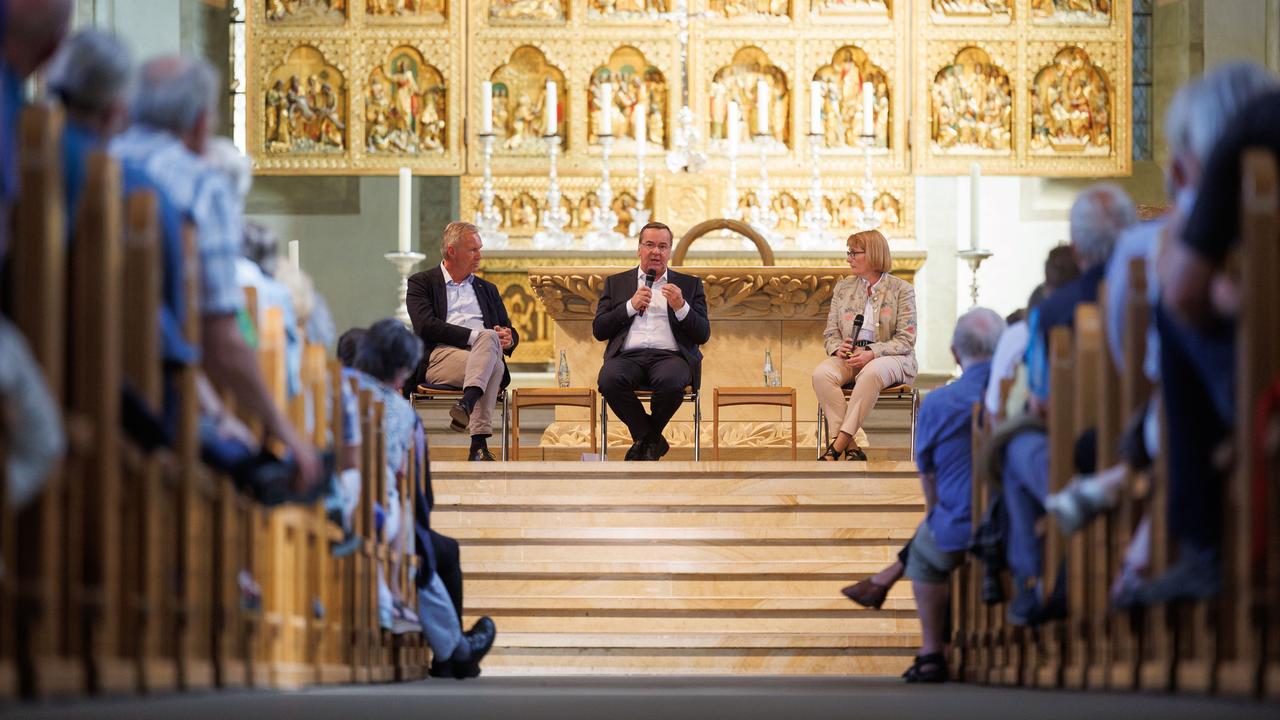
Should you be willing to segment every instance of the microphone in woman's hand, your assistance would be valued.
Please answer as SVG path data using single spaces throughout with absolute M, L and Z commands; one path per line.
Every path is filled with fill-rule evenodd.
M 861 313 L 855 316 L 850 339 L 856 345 L 860 332 L 864 323 L 864 317 Z M 847 352 L 843 354 L 845 358 L 850 358 L 853 352 Z

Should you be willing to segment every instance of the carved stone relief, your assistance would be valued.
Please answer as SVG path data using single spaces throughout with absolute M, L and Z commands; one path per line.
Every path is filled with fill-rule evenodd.
M 953 22 L 967 23 L 980 22 L 1006 24 L 1012 20 L 1012 3 L 1008 0 L 931 0 L 930 4 L 933 21 L 942 23 Z
M 338 68 L 330 64 L 318 49 L 305 45 L 296 48 L 289 53 L 284 62 L 270 73 L 263 99 L 265 151 L 274 154 L 311 154 L 342 153 L 346 147 L 347 107 L 345 78 Z
M 1010 79 L 1007 72 L 992 61 L 989 55 L 980 48 L 970 46 L 963 49 L 956 55 L 953 62 L 940 69 L 935 76 L 930 92 L 931 106 L 931 139 L 934 152 L 957 154 L 1007 154 L 1011 152 L 1013 100 Z
M 758 47 L 748 46 L 736 51 L 730 64 L 718 69 L 714 75 L 710 90 L 709 123 L 709 136 L 713 142 L 728 139 L 727 123 L 729 102 L 737 102 L 747 131 L 742 134 L 743 144 L 754 143 L 753 136 L 756 132 L 757 106 L 759 102 L 759 81 L 763 80 L 769 96 L 768 130 L 774 140 L 784 145 L 789 145 L 791 137 L 789 121 L 791 100 L 788 80 L 784 71 L 773 63 L 765 52 Z
M 732 19 L 784 20 L 789 19 L 790 11 L 790 0 L 710 0 L 709 5 L 711 11 L 725 18 Z
M 374 68 L 369 76 L 365 107 L 366 151 L 371 154 L 393 154 L 414 155 L 422 153 L 443 153 L 446 127 L 446 89 L 443 77 L 438 70 L 426 62 L 418 51 L 411 47 L 403 46 L 395 49 L 382 65 Z
M 1090 60 L 1088 53 L 1078 47 L 1067 47 L 1058 53 L 1052 64 L 1038 71 L 1031 86 L 1031 152 L 1039 154 L 1109 154 L 1111 149 L 1112 126 L 1111 94 L 1105 73 Z
M 1104 26 L 1110 24 L 1113 4 L 1112 0 L 1031 0 L 1031 12 L 1032 22 L 1036 24 L 1076 26 Z
M 545 130 L 545 110 L 549 102 L 558 106 L 557 126 L 562 148 L 568 145 L 566 112 L 568 91 L 564 72 L 549 63 L 541 50 L 531 46 L 523 46 L 513 52 L 509 61 L 494 71 L 490 77 L 492 84 L 493 127 L 499 149 L 509 154 L 541 154 L 545 152 L 542 138 Z M 546 80 L 555 80 L 557 97 L 546 98 Z
M 889 16 L 892 11 L 892 0 L 812 0 L 812 11 L 820 15 L 843 16 Z
M 813 78 L 823 84 L 823 115 L 824 143 L 827 148 L 860 147 L 862 142 L 864 102 L 862 98 L 864 81 L 872 83 L 873 99 L 873 125 L 875 129 L 874 147 L 886 148 L 890 147 L 890 123 L 891 117 L 889 80 L 884 70 L 870 61 L 865 51 L 855 46 L 844 46 L 837 51 L 829 64 L 818 69 Z
M 264 4 L 265 15 L 268 22 L 275 24 L 304 23 L 309 24 L 340 24 L 346 20 L 346 8 L 347 0 L 267 0 Z
M 376 22 L 400 22 L 411 20 L 415 22 L 436 23 L 443 23 L 446 18 L 446 0 L 365 0 L 367 17 Z
M 612 53 L 607 63 L 598 67 L 592 73 L 587 95 L 589 144 L 598 145 L 605 111 L 611 115 L 611 131 L 615 138 L 614 152 L 628 156 L 634 155 L 636 147 L 637 113 L 645 112 L 645 141 L 651 152 L 656 153 L 666 148 L 668 135 L 665 120 L 668 110 L 668 86 L 664 74 L 649 62 L 639 50 L 630 46 L 623 46 Z M 601 86 L 606 82 L 612 84 L 612 99 L 609 108 L 601 107 L 604 100 Z
M 501 21 L 526 21 L 541 22 L 566 20 L 568 0 L 490 0 L 489 7 L 489 15 L 491 19 Z

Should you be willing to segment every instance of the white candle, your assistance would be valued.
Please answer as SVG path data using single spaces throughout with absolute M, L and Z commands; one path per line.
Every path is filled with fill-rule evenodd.
M 557 117 L 558 106 L 557 83 L 553 80 L 547 80 L 545 92 L 544 114 L 546 119 L 545 134 L 549 136 L 558 134 L 558 115 Z
M 756 107 L 757 113 L 757 126 L 756 130 L 758 134 L 764 135 L 769 133 L 769 113 L 770 95 L 767 82 L 762 79 L 757 81 L 757 102 Z
M 612 116 L 613 94 L 613 85 L 608 82 L 600 84 L 600 111 L 602 114 L 600 126 L 600 132 L 604 135 L 612 135 Z
M 647 150 L 647 135 L 646 131 L 647 117 L 647 104 L 636 104 L 634 111 L 635 116 L 634 125 L 634 135 L 636 143 L 636 148 L 637 156 L 642 156 L 646 154 Z
M 399 218 L 398 251 L 402 253 L 409 253 L 411 249 L 412 176 L 409 168 L 401 167 L 399 171 Z
M 732 101 L 728 104 L 727 115 L 727 138 L 729 147 L 731 152 L 736 153 L 739 142 L 741 127 L 741 118 L 740 107 L 736 101 Z
M 819 135 L 823 133 L 822 118 L 823 90 L 823 82 L 815 80 L 811 82 L 809 115 L 810 127 L 809 132 L 813 135 Z
M 493 112 L 492 103 L 492 85 L 491 81 L 486 80 L 482 81 L 481 94 L 482 101 L 480 130 L 482 134 L 493 134 L 492 116 Z
M 970 249 L 977 249 L 979 245 L 979 233 L 980 211 L 979 203 L 980 191 L 980 166 L 976 162 L 970 164 Z
M 863 133 L 863 135 L 870 136 L 875 135 L 874 108 L 874 89 L 871 82 L 862 82 Z
M 288 244 L 288 255 L 289 263 L 295 271 L 300 270 L 300 244 L 298 240 L 290 240 Z

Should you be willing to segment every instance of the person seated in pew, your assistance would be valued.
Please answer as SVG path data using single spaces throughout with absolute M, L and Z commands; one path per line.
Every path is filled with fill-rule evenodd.
M 904 573 L 912 582 L 922 634 L 922 647 L 912 667 L 903 675 L 907 682 L 932 683 L 947 681 L 946 627 L 949 610 L 949 574 L 963 563 L 971 534 L 972 422 L 974 404 L 981 402 L 990 375 L 991 358 L 1006 323 L 996 312 L 986 308 L 973 308 L 959 318 L 953 333 L 950 351 L 963 372 L 960 378 L 927 394 L 920 406 L 914 452 L 926 505 L 926 516 L 911 541 Z
M 1156 270 L 1160 234 L 1176 215 L 1188 213 L 1194 205 L 1201 174 L 1213 147 L 1248 101 L 1277 86 L 1277 77 L 1261 65 L 1239 62 L 1223 64 L 1179 89 L 1166 112 L 1166 136 L 1169 161 L 1165 171 L 1166 188 L 1178 211 L 1131 227 L 1123 233 L 1107 266 L 1107 344 L 1113 362 L 1121 373 L 1125 370 L 1126 302 L 1130 287 L 1129 268 L 1131 260 L 1142 257 L 1146 263 L 1147 297 L 1153 308 L 1158 306 L 1160 285 Z M 1159 406 L 1152 402 L 1141 415 L 1131 418 L 1121 449 L 1122 461 L 1097 473 L 1073 478 L 1066 488 L 1046 499 L 1046 509 L 1054 515 L 1063 534 L 1071 534 L 1116 504 L 1128 472 L 1145 470 L 1159 450 Z M 1187 478 L 1206 476 L 1203 448 L 1191 443 L 1170 448 L 1176 459 L 1168 467 L 1173 486 L 1185 487 Z M 1161 339 L 1154 322 L 1145 327 L 1130 330 L 1146 334 L 1146 351 L 1143 372 L 1154 385 L 1159 386 Z M 1145 561 L 1136 566 L 1127 565 L 1118 586 L 1131 592 L 1140 584 Z M 1204 438 L 1218 434 L 1209 428 L 1189 436 Z M 1169 421 L 1174 429 L 1184 421 L 1183 412 Z M 1134 557 L 1145 558 L 1149 548 L 1139 547 Z M 1184 401 L 1178 397 L 1173 403 L 1180 406 Z
M 415 334 L 422 339 L 425 348 L 422 365 L 412 377 L 413 382 L 406 390 L 412 393 L 420 383 L 457 386 L 463 389 L 463 397 L 450 410 L 451 428 L 458 432 L 469 432 L 471 439 L 468 461 L 494 461 L 494 457 L 487 447 L 487 440 L 492 434 L 492 417 L 499 392 L 510 383 L 510 376 L 504 357 L 512 354 L 519 342 L 519 334 L 512 326 L 505 306 L 494 284 L 476 276 L 482 259 L 480 229 L 471 223 L 451 222 L 445 227 L 441 243 L 442 263 L 437 267 L 417 273 L 408 279 L 406 303 Z
M 627 427 L 634 442 L 625 455 L 626 460 L 658 461 L 671 447 L 662 432 L 682 402 L 686 386 L 697 386 L 702 357 L 699 347 L 710 339 L 710 327 L 702 279 L 668 269 L 673 243 L 671 228 L 660 222 L 649 222 L 638 232 L 638 267 L 607 277 L 592 325 L 594 339 L 607 342 L 598 381 L 599 391 L 609 406 Z M 651 413 L 646 413 L 635 391 L 644 387 L 652 390 Z
M 243 295 L 235 277 L 235 258 L 239 255 L 242 233 L 242 208 L 222 175 L 199 158 L 208 144 L 218 100 L 216 72 L 203 60 L 171 56 L 152 60 L 143 67 L 132 109 L 135 124 L 111 142 L 110 151 L 128 172 L 138 172 L 184 219 L 194 223 L 200 262 L 201 362 L 206 375 L 219 387 L 229 393 L 248 414 L 261 420 L 269 435 L 281 441 L 296 469 L 289 481 L 288 496 L 306 500 L 324 490 L 325 469 L 308 440 L 297 431 L 271 399 L 254 352 L 246 343 L 236 316 L 243 306 Z
M 1075 307 L 1083 303 L 1095 302 L 1100 282 L 1117 237 L 1136 220 L 1136 210 L 1123 190 L 1111 183 L 1099 183 L 1086 188 L 1076 199 L 1070 211 L 1070 231 L 1071 245 L 1082 273 L 1077 279 L 1058 289 L 1033 312 L 1031 338 L 1026 357 L 1031 392 L 1028 403 L 1032 416 L 1043 418 L 1048 401 L 1048 333 L 1052 327 L 1073 325 Z M 1044 502 L 1047 494 L 1049 468 L 1047 435 L 1041 430 L 1029 429 L 1013 436 L 1005 445 L 1002 477 L 1004 498 L 1008 521 L 1006 551 L 1009 567 L 1014 575 L 1015 596 L 1009 608 L 1009 621 L 1016 625 L 1036 624 L 1047 617 L 1046 603 L 1041 597 L 1039 581 L 1042 576 L 1042 540 L 1036 532 L 1036 523 L 1044 513 Z M 1066 583 L 1055 583 L 1060 592 Z
M 330 518 L 344 530 L 344 541 L 333 548 L 333 555 L 342 557 L 357 549 L 359 539 L 354 533 L 354 516 L 359 503 L 362 479 L 360 474 L 359 453 L 362 441 L 362 434 L 359 413 L 359 401 L 348 379 L 356 377 L 354 368 L 355 358 L 362 340 L 367 331 L 363 328 L 352 328 L 343 333 L 337 344 L 337 356 L 341 365 L 340 400 L 343 419 L 343 436 L 338 454 L 338 485 L 328 505 Z M 340 439 L 334 438 L 335 444 Z
M 829 426 L 836 432 L 826 450 L 818 459 L 823 461 L 866 460 L 866 456 L 855 440 L 884 388 L 913 381 L 918 371 L 914 351 L 917 331 L 915 292 L 911 283 L 891 275 L 892 259 L 887 240 L 878 230 L 868 230 L 852 234 L 847 240 L 846 259 L 853 274 L 841 280 L 833 287 L 831 304 L 823 336 L 827 358 L 812 372 L 812 384 Z M 855 384 L 849 398 L 845 399 L 842 388 L 851 381 Z M 856 326 L 858 316 L 863 318 L 862 325 Z

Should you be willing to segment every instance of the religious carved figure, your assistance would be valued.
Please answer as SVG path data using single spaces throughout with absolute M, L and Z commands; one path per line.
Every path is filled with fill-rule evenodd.
M 513 229 L 527 229 L 531 230 L 537 227 L 539 216 L 538 202 L 531 193 L 525 191 L 518 194 L 512 202 L 510 224 Z
M 416 21 L 424 21 L 434 23 L 444 22 L 446 9 L 445 4 L 446 0 L 366 0 L 366 14 L 372 18 L 410 18 Z
M 880 214 L 881 222 L 881 227 L 896 228 L 901 226 L 901 206 L 899 200 L 887 191 L 882 191 L 873 201 L 873 209 Z
M 775 195 L 772 204 L 772 208 L 777 215 L 779 229 L 794 229 L 798 227 L 801 215 L 801 205 L 791 193 L 783 191 Z
M 650 13 L 666 13 L 669 9 L 669 0 L 588 0 L 588 17 L 594 19 L 627 20 L 638 19 L 646 16 Z
M 566 10 L 567 0 L 490 0 L 489 18 L 497 20 L 528 21 L 563 21 L 566 17 Z
M 1037 24 L 1082 25 L 1106 25 L 1110 22 L 1112 10 L 1112 0 L 1031 0 L 1032 21 Z
M 823 15 L 872 15 L 885 16 L 889 15 L 891 8 L 890 0 L 812 0 L 812 6 L 814 10 Z
M 634 194 L 630 191 L 622 191 L 615 196 L 612 207 L 618 219 L 618 223 L 614 226 L 614 230 L 625 235 L 629 233 L 629 228 L 634 216 L 634 212 L 638 206 Z
M 1031 129 L 1030 148 L 1033 153 L 1109 154 L 1111 150 L 1111 108 L 1109 84 L 1101 68 L 1092 63 L 1087 53 L 1079 47 L 1068 47 L 1058 52 L 1052 63 L 1038 71 L 1031 86 Z
M 266 0 L 265 5 L 266 19 L 273 23 L 296 22 L 312 22 L 339 23 L 345 20 L 346 12 L 346 0 Z
M 727 139 L 727 108 L 730 101 L 738 102 L 744 126 L 741 141 L 745 143 L 753 142 L 753 136 L 757 129 L 758 80 L 765 80 L 770 100 L 769 134 L 779 143 L 790 144 L 790 129 L 789 125 L 791 96 L 785 72 L 773 64 L 763 51 L 755 47 L 746 47 L 737 51 L 730 64 L 720 68 L 714 75 L 710 90 L 711 104 L 709 136 L 713 143 Z
M 985 51 L 975 47 L 961 49 L 952 63 L 943 67 L 936 75 L 930 90 L 931 106 L 930 128 L 933 150 L 939 153 L 964 154 L 1006 154 L 1011 150 L 1012 92 L 1008 74 L 992 61 Z
M 599 144 L 598 137 L 603 126 L 602 117 L 607 111 L 611 117 L 611 132 L 617 139 L 615 149 L 622 153 L 634 153 L 635 134 L 638 123 L 637 113 L 645 107 L 646 137 L 655 152 L 666 148 L 666 133 L 664 120 L 667 112 L 668 89 L 663 72 L 648 64 L 643 54 L 633 47 L 625 46 L 614 51 L 606 65 L 602 65 L 593 72 L 588 90 L 589 107 L 588 144 Z M 607 82 L 613 87 L 612 102 L 608 108 L 604 108 L 602 85 Z
M 833 218 L 833 222 L 837 227 L 846 228 L 856 227 L 863 212 L 863 203 L 860 195 L 852 191 L 845 194 L 838 202 Z
M 870 61 L 865 51 L 858 47 L 846 46 L 836 51 L 830 64 L 819 68 L 813 79 L 822 83 L 823 93 L 823 119 L 824 139 L 827 147 L 861 147 L 864 128 L 864 102 L 862 98 L 864 81 L 872 83 L 873 103 L 873 126 L 876 132 L 873 147 L 889 148 L 889 86 L 885 71 Z
M 264 125 L 264 149 L 270 153 L 330 153 L 344 151 L 346 143 L 346 83 L 341 71 L 327 63 L 319 51 L 309 46 L 302 46 L 291 51 L 285 61 L 270 74 L 263 99 L 266 118 Z
M 790 0 L 710 0 L 710 8 L 712 12 L 727 18 L 788 19 L 790 14 Z
M 365 105 L 366 149 L 371 154 L 384 153 L 417 154 L 428 151 L 439 153 L 444 152 L 445 110 L 446 96 L 443 77 L 438 70 L 426 62 L 415 48 L 404 46 L 394 49 L 382 66 L 377 67 L 370 73 Z
M 971 22 L 978 21 L 982 22 L 991 21 L 1002 23 L 1008 23 L 1011 19 L 1010 0 L 931 0 L 932 18 L 936 21 L 946 22 L 950 21 Z
M 564 73 L 548 63 L 541 51 L 531 46 L 523 46 L 514 51 L 509 61 L 491 74 L 492 90 L 493 130 L 502 149 L 520 154 L 534 154 L 546 152 L 541 139 L 546 129 L 544 112 L 549 102 L 557 108 L 557 128 L 562 147 L 567 147 L 567 124 L 565 113 L 567 106 L 567 90 Z M 546 98 L 546 83 L 548 79 L 556 81 L 557 98 Z

